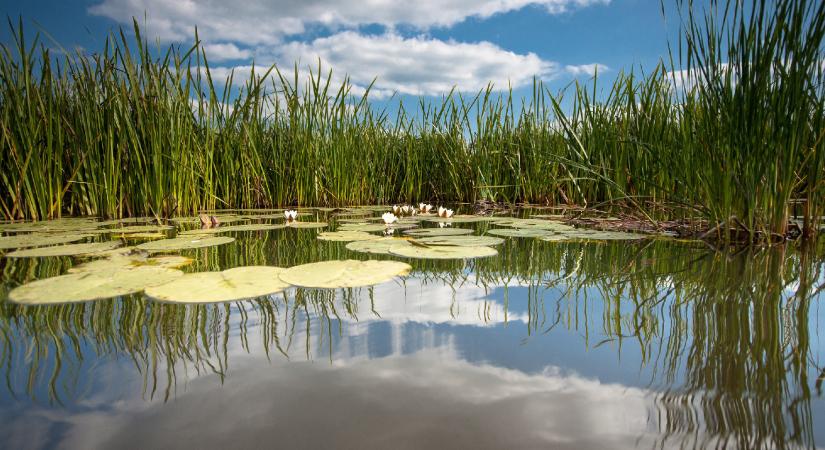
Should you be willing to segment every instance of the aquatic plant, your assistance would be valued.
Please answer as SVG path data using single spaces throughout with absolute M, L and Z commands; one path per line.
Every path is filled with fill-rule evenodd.
M 255 68 L 240 91 L 234 73 L 224 80 L 215 80 L 197 33 L 192 47 L 152 52 L 135 24 L 133 39 L 124 32 L 111 36 L 98 53 L 71 52 L 59 57 L 38 40 L 28 41 L 22 25 L 10 26 L 14 40 L 0 50 L 0 214 L 11 219 L 91 214 L 109 217 L 189 214 L 218 207 L 267 208 L 278 205 L 345 205 L 405 202 L 424 197 L 442 203 L 484 200 L 580 205 L 628 211 L 650 221 L 682 219 L 704 224 L 721 240 L 770 240 L 799 228 L 807 237 L 815 234 L 825 210 L 825 108 L 822 57 L 825 5 L 812 0 L 738 2 L 711 0 L 703 7 L 679 0 L 681 34 L 670 59 L 641 76 L 633 72 L 619 73 L 612 85 L 576 83 L 562 92 L 552 92 L 538 79 L 526 100 L 492 86 L 472 96 L 450 91 L 438 101 L 421 101 L 414 107 L 401 103 L 395 118 L 369 103 L 370 88 L 357 98 L 347 80 L 336 87 L 331 73 L 315 67 L 305 80 L 278 67 Z

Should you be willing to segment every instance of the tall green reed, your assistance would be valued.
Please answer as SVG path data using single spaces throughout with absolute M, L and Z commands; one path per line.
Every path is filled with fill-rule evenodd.
M 785 233 L 796 215 L 806 235 L 813 235 L 825 210 L 822 46 L 825 33 L 825 5 L 807 0 L 761 1 L 745 6 L 739 2 L 715 0 L 703 11 L 688 0 L 679 0 L 682 30 L 677 53 L 648 74 L 619 73 L 605 91 L 598 77 L 555 94 L 539 79 L 526 99 L 490 86 L 473 96 L 453 91 L 436 101 L 421 100 L 413 106 L 400 102 L 394 117 L 370 103 L 369 88 L 357 96 L 348 78 L 339 83 L 321 65 L 306 72 L 258 66 L 242 84 L 232 73 L 224 79 L 215 79 L 197 35 L 193 47 L 150 50 L 135 23 L 133 39 L 123 32 L 109 37 L 100 53 L 56 56 L 38 42 L 26 43 L 22 25 L 11 26 L 15 42 L 0 51 L 0 164 L 0 209 L 4 218 L 38 219 L 70 214 L 110 216 L 183 214 L 218 207 L 262 207 L 280 205 L 343 205 L 425 200 L 448 202 L 497 201 L 587 205 L 607 209 L 624 208 L 650 220 L 699 219 L 717 227 L 720 239 Z

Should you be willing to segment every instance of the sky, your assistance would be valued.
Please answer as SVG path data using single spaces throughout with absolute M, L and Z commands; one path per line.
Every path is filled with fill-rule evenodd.
M 608 81 L 624 70 L 651 71 L 661 59 L 668 60 L 668 41 L 674 42 L 678 32 L 678 14 L 668 0 L 664 17 L 659 0 L 428 0 L 406 1 L 376 0 L 246 0 L 240 3 L 221 0 L 0 0 L 3 13 L 14 21 L 21 16 L 27 33 L 40 32 L 46 45 L 94 52 L 100 50 L 107 35 L 122 26 L 130 32 L 133 16 L 140 23 L 143 35 L 161 46 L 177 43 L 183 45 L 193 43 L 195 26 L 205 46 L 213 73 L 222 78 L 234 69 L 239 80 L 245 78 L 251 65 L 268 66 L 274 63 L 290 71 L 296 61 L 301 68 L 316 67 L 320 58 L 324 71 L 331 69 L 338 82 L 347 74 L 357 94 L 375 80 L 370 98 L 439 97 L 454 88 L 460 92 L 475 93 L 491 82 L 499 89 L 513 88 L 516 93 L 529 93 L 534 78 L 539 78 L 555 91 L 577 80 L 585 83 L 597 70 L 600 80 Z M 3 43 L 10 43 L 10 33 L 6 26 L 0 34 Z

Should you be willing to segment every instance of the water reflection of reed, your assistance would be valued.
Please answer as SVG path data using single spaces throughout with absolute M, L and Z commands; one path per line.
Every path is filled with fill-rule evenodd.
M 456 292 L 463 286 L 479 286 L 489 290 L 502 289 L 506 308 L 509 301 L 527 301 L 526 335 L 542 335 L 560 327 L 580 331 L 588 348 L 613 343 L 619 358 L 624 345 L 638 346 L 655 395 L 656 420 L 662 433 L 661 445 L 762 447 L 813 446 L 811 400 L 822 392 L 813 390 L 811 375 L 822 370 L 809 340 L 810 304 L 818 301 L 823 277 L 823 246 L 802 251 L 781 248 L 722 253 L 660 241 L 615 244 L 549 243 L 533 240 L 509 240 L 499 248 L 500 257 L 467 262 L 445 261 L 413 261 L 414 275 L 423 284 L 447 284 Z M 378 317 L 372 288 L 332 291 L 296 289 L 268 298 L 222 305 L 181 306 L 151 303 L 139 296 L 99 302 L 46 307 L 20 307 L 4 303 L 0 307 L 0 330 L 3 342 L 0 358 L 9 392 L 57 402 L 73 398 L 85 382 L 77 377 L 86 360 L 128 356 L 143 376 L 146 397 L 172 397 L 179 382 L 191 374 L 211 373 L 223 379 L 230 367 L 228 344 L 236 332 L 244 350 L 253 352 L 249 337 L 256 336 L 268 357 L 289 357 L 299 348 L 307 358 L 333 358 L 333 340 L 343 332 L 341 322 Z M 240 245 L 190 252 L 197 261 L 191 270 L 214 270 L 247 264 L 291 265 L 331 258 L 367 258 L 336 243 L 317 244 L 315 233 L 284 230 L 276 233 L 241 235 Z M 4 264 L 4 278 L 15 282 L 62 273 L 71 260 Z M 508 292 L 517 287 L 527 293 L 512 300 Z

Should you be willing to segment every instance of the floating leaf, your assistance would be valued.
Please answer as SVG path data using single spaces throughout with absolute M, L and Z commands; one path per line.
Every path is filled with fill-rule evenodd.
M 166 239 L 144 243 L 137 246 L 138 249 L 155 252 L 180 250 L 215 246 L 229 243 L 234 241 L 235 239 L 231 237 L 215 236 L 204 237 L 198 236 L 180 236 L 172 239 Z
M 362 224 L 358 225 L 352 224 L 347 224 L 339 226 L 338 229 L 342 231 L 351 231 L 374 232 L 380 232 L 389 229 L 395 229 L 397 230 L 415 228 L 418 224 L 399 224 L 395 223 L 390 225 L 382 224 Z
M 14 289 L 9 293 L 9 300 L 16 303 L 27 304 L 54 304 L 95 300 L 121 296 L 139 292 L 148 287 L 168 282 L 183 275 L 182 271 L 160 267 L 143 267 L 134 269 L 110 272 L 78 272 L 39 280 L 25 284 Z
M 249 266 L 230 269 L 219 272 L 210 272 L 190 273 L 167 283 L 147 288 L 145 293 L 150 298 L 161 301 L 180 303 L 211 303 L 232 301 L 260 297 L 280 292 L 289 287 L 289 284 L 281 280 L 279 276 L 285 269 L 277 267 L 265 266 Z
M 460 235 L 458 236 L 439 236 L 418 238 L 414 241 L 419 244 L 428 245 L 463 246 L 469 246 L 473 247 L 478 246 L 491 246 L 503 244 L 504 239 L 488 236 L 476 236 Z
M 387 238 L 381 238 L 373 240 L 359 241 L 352 242 L 346 245 L 346 248 L 353 251 L 375 254 L 390 254 L 389 250 L 392 246 L 399 245 L 412 245 L 406 239 L 389 237 Z
M 174 228 L 173 226 L 165 225 L 137 225 L 133 226 L 129 226 L 117 228 L 106 228 L 93 231 L 96 233 L 117 233 L 122 234 L 131 233 L 135 233 L 154 232 L 170 230 Z
M 538 219 L 501 218 L 494 221 L 496 225 L 525 229 L 539 229 L 553 231 L 573 231 L 575 228 L 560 222 L 548 220 Z
M 114 254 L 104 259 L 99 259 L 74 266 L 68 270 L 69 273 L 92 272 L 118 272 L 126 270 L 148 267 L 176 269 L 190 264 L 194 261 L 191 258 L 175 255 L 148 257 L 144 254 Z
M 378 239 L 381 237 L 379 236 L 361 231 L 338 231 L 334 232 L 322 232 L 316 237 L 321 240 L 343 242 L 360 241 Z
M 444 218 L 436 216 L 425 219 L 431 222 L 444 223 L 468 223 L 487 222 L 495 220 L 495 218 L 490 216 L 461 215 L 460 215 L 457 215 L 450 218 Z
M 388 281 L 397 276 L 407 275 L 412 268 L 406 263 L 395 261 L 372 261 L 342 260 L 340 261 L 327 261 L 295 266 L 285 270 L 280 276 L 281 280 L 296 286 L 312 288 L 337 288 L 354 287 L 375 285 Z
M 565 234 L 552 234 L 550 235 L 541 237 L 539 238 L 543 241 L 552 242 L 557 242 L 568 241 L 572 239 L 567 235 Z
M 569 239 L 592 240 L 632 240 L 643 239 L 648 236 L 644 234 L 623 232 L 578 229 L 574 231 L 561 233 Z
M 178 235 L 193 235 L 214 234 L 226 232 L 260 231 L 266 231 L 286 228 L 286 225 L 282 224 L 245 224 L 243 225 L 221 226 L 210 228 L 206 228 L 189 230 L 178 233 Z
M 525 237 L 530 238 L 550 236 L 554 234 L 553 232 L 547 230 L 541 229 L 519 228 L 513 229 L 491 229 L 487 231 L 487 234 L 506 237 Z
M 413 236 L 419 237 L 442 236 L 452 236 L 470 234 L 474 233 L 472 229 L 456 228 L 425 228 L 421 229 L 416 229 L 404 231 L 404 233 Z
M 163 233 L 131 233 L 127 234 L 122 234 L 117 236 L 120 238 L 129 240 L 140 239 L 163 239 L 167 237 L 167 235 Z
M 123 244 L 119 241 L 105 241 L 107 242 L 87 243 L 62 245 L 29 249 L 12 252 L 6 255 L 8 257 L 15 257 L 19 258 L 26 257 L 40 257 L 63 256 L 69 256 L 93 254 L 115 249 Z
M 44 233 L 57 232 L 63 233 L 68 232 L 85 232 L 97 229 L 100 224 L 91 218 L 65 218 L 61 219 L 33 222 L 20 222 L 16 223 L 0 224 L 0 232 L 40 232 Z
M 499 253 L 493 248 L 481 246 L 430 246 L 410 245 L 406 246 L 400 245 L 389 248 L 390 253 L 394 255 L 418 259 L 468 259 L 494 256 Z
M 311 228 L 323 228 L 328 226 L 328 223 L 324 222 L 305 222 L 295 221 L 291 222 L 285 224 L 287 228 L 306 229 Z
M 38 234 L 20 234 L 22 235 L 6 236 L 0 237 L 0 249 L 22 248 L 48 246 L 53 245 L 64 244 L 78 241 L 91 236 L 84 234 L 50 235 Z

